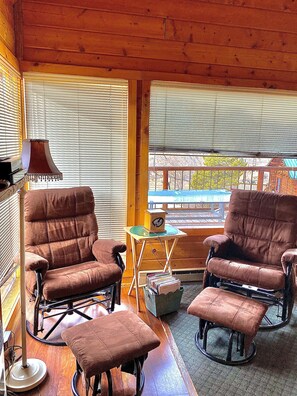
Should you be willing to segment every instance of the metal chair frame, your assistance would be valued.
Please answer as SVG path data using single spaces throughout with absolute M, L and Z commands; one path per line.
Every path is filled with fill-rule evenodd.
M 49 345 L 62 346 L 66 346 L 65 342 L 51 340 L 49 337 L 67 315 L 71 315 L 75 313 L 89 320 L 93 318 L 79 310 L 93 305 L 100 304 L 104 306 L 109 313 L 113 311 L 116 303 L 120 304 L 121 281 L 112 284 L 91 292 L 55 300 L 46 300 L 43 295 L 43 280 L 41 271 L 35 271 L 37 284 L 34 296 L 31 297 L 34 302 L 34 310 L 33 327 L 27 320 L 26 324 L 27 332 L 35 339 Z M 59 316 L 59 318 L 47 332 L 42 336 L 38 335 L 44 332 L 44 321 L 55 316 Z M 116 263 L 121 269 L 123 273 L 125 267 L 122 259 L 119 253 L 117 253 L 115 259 Z M 57 310 L 62 312 L 51 313 L 52 310 Z

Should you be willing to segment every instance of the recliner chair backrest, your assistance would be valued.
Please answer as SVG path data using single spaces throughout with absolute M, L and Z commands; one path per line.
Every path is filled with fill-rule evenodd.
M 297 196 L 283 195 L 273 193 L 254 191 L 234 190 L 231 195 L 228 214 L 225 222 L 224 233 L 232 240 L 231 255 L 235 257 L 243 258 L 255 262 L 260 262 L 275 265 L 281 265 L 281 257 L 284 251 L 287 249 L 296 247 L 297 225 Z
M 96 218 L 94 212 L 94 199 L 92 191 L 89 187 L 77 187 L 73 188 L 34 190 L 28 191 L 25 197 L 25 250 L 39 255 L 45 258 L 49 261 L 50 269 L 63 267 L 88 261 L 93 260 L 92 246 L 98 235 L 98 228 Z

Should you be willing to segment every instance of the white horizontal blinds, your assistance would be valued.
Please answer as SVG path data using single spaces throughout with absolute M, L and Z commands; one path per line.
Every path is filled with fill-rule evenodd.
M 20 137 L 20 122 L 21 118 L 20 107 L 20 77 L 6 63 L 0 56 L 0 135 L 1 139 L 0 146 L 0 159 L 15 155 L 19 153 Z
M 32 74 L 25 74 L 26 111 L 27 133 L 29 138 L 49 138 L 51 153 L 56 165 L 63 174 L 63 180 L 58 182 L 40 183 L 31 183 L 31 188 L 60 188 L 87 185 L 92 188 L 95 198 L 95 209 L 99 226 L 99 237 L 125 240 L 125 235 L 123 229 L 126 223 L 127 195 L 126 183 L 127 177 L 127 111 L 128 85 L 126 81 L 56 75 Z
M 151 92 L 150 131 L 150 151 L 191 151 L 228 153 L 266 157 L 281 156 L 289 157 L 297 155 L 297 136 L 295 132 L 297 123 L 297 95 L 281 91 L 258 90 L 245 92 L 238 89 L 210 87 L 206 88 L 199 85 L 160 82 L 153 82 Z
M 260 147 L 262 102 L 262 98 L 248 93 L 238 92 L 234 95 L 230 92 L 220 92 L 216 92 L 215 113 L 214 128 L 212 133 L 213 139 L 212 149 L 216 151 L 228 153 L 230 151 L 241 153 L 241 152 L 254 153 L 263 152 L 264 147 Z
M 189 87 L 183 87 L 182 85 L 162 84 L 153 82 L 151 89 L 149 132 L 149 139 L 150 149 L 154 150 L 175 151 L 192 149 L 194 147 L 211 147 L 213 142 L 212 135 L 208 132 L 214 128 L 215 110 L 215 93 L 206 90 L 206 95 L 202 95 L 201 92 Z M 197 133 L 197 127 L 199 124 L 200 133 Z
M 20 76 L 0 57 L 0 157 L 1 159 L 20 154 L 21 115 L 20 96 Z M 13 266 L 13 259 L 19 249 L 19 215 L 18 194 L 15 195 L 3 202 L 0 202 L 0 287 Z
M 297 156 L 297 96 L 282 96 L 281 98 L 277 95 L 272 95 L 270 96 L 266 96 L 263 105 L 262 117 L 263 121 L 261 127 L 262 127 L 261 134 L 261 146 L 263 149 L 269 145 L 269 141 L 273 141 L 275 150 L 276 152 L 292 154 L 287 156 Z M 286 157 L 286 155 L 282 156 Z
M 19 250 L 19 230 L 20 226 L 19 219 L 19 211 L 18 194 L 16 194 L 5 201 L 0 203 L 0 287 L 6 281 L 7 275 L 9 275 L 14 266 L 14 262 L 13 260 Z

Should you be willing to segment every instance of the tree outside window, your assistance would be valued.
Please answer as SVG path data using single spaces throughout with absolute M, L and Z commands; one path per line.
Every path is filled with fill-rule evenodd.
M 239 169 L 240 170 L 212 170 L 198 171 L 194 172 L 192 176 L 190 185 L 192 189 L 202 190 L 223 189 L 232 190 L 230 189 L 239 188 L 240 180 L 244 173 L 244 171 Z M 219 167 L 217 166 L 226 167 L 245 167 L 249 164 L 244 159 L 236 157 L 220 157 L 216 155 L 210 155 L 204 158 L 204 166 L 209 167 Z

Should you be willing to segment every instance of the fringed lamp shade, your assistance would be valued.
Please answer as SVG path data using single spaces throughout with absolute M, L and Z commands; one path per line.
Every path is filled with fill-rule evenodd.
M 49 146 L 49 141 L 44 139 L 23 139 L 22 162 L 23 166 L 27 171 L 26 175 L 29 180 L 37 182 L 38 180 L 43 181 L 51 181 L 62 180 L 63 176 L 62 174 L 55 165 L 51 156 Z

